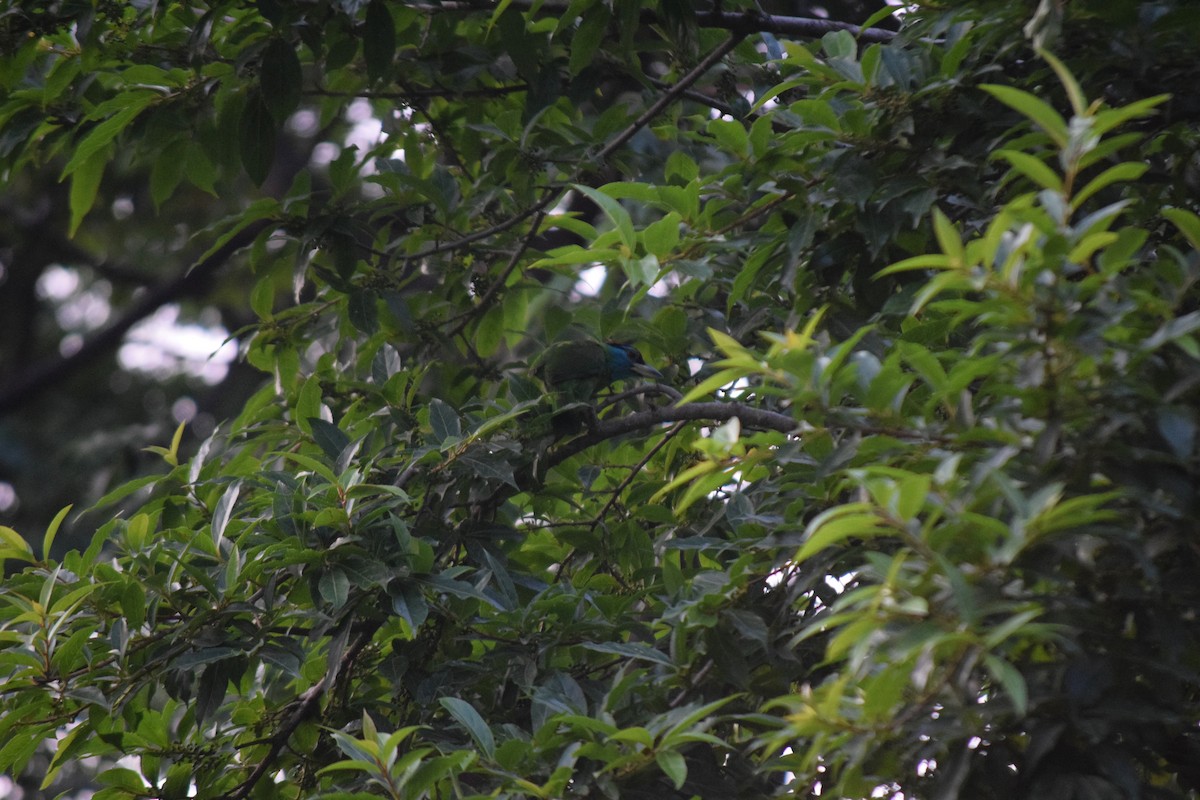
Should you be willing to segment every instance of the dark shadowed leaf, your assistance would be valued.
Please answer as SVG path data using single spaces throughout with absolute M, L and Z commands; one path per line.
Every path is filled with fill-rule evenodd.
M 372 81 L 381 81 L 389 76 L 397 44 L 395 25 L 387 3 L 383 0 L 371 0 L 366 9 L 365 24 L 362 34 L 364 58 L 368 75 Z
M 260 75 L 260 86 L 263 99 L 277 123 L 282 124 L 296 108 L 300 101 L 302 76 L 301 65 L 293 44 L 281 38 L 272 38 L 263 50 Z
M 262 184 L 269 173 L 275 158 L 277 124 L 261 91 L 255 88 L 249 92 L 238 124 L 238 139 L 241 162 L 246 172 L 255 184 Z

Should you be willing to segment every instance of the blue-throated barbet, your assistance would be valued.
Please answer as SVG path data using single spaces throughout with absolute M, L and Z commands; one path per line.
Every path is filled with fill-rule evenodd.
M 582 340 L 562 342 L 552 345 L 536 360 L 535 370 L 550 391 L 555 393 L 566 403 L 587 401 L 614 382 L 634 377 L 663 378 L 662 373 L 646 364 L 639 350 L 627 344 Z

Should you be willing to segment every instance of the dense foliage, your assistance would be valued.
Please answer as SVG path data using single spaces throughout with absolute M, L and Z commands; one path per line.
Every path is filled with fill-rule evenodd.
M 752 4 L 467 2 L 29 3 L 0 15 L 0 153 L 5 207 L 2 470 L 22 498 L 22 516 L 0 529 L 7 576 L 0 597 L 0 766 L 27 792 L 96 791 L 96 799 L 285 797 L 1194 797 L 1200 794 L 1200 553 L 1195 544 L 1200 305 L 1199 13 L 1183 0 L 917 4 L 897 20 L 883 4 L 829 4 L 846 22 L 759 12 Z M 111 356 L 133 324 L 168 303 L 234 330 L 242 364 L 207 398 L 178 374 L 162 385 L 201 398 L 196 425 L 173 428 L 162 389 Z M 569 431 L 556 426 L 530 366 L 550 343 L 584 337 L 630 342 L 667 377 L 659 385 L 627 380 L 597 401 L 598 417 Z M 38 280 L 65 269 L 86 293 L 106 286 L 112 319 L 74 331 Z M 90 456 L 64 471 L 47 453 L 87 425 Z M 79 503 L 38 519 L 57 469 Z

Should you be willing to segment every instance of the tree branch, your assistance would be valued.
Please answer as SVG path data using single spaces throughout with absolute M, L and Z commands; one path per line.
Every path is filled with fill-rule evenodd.
M 763 32 L 808 37 L 819 37 L 833 31 L 846 30 L 862 41 L 871 42 L 888 42 L 896 36 L 895 32 L 879 28 L 866 28 L 850 23 L 826 19 L 765 14 L 757 11 L 725 11 L 718 9 L 697 11 L 694 16 L 698 27 L 723 28 L 741 36 Z M 570 9 L 567 5 L 559 3 L 540 3 L 535 0 L 513 0 L 509 6 L 526 12 L 535 8 L 541 13 L 560 17 Z M 431 12 L 455 10 L 492 10 L 493 3 L 467 2 L 446 2 L 436 6 L 420 5 L 412 7 Z M 650 8 L 640 12 L 640 21 L 644 24 L 658 24 L 663 22 L 662 18 Z
M 709 53 L 703 60 L 672 86 L 652 105 L 594 156 L 597 161 L 605 160 L 677 99 L 722 58 L 734 49 L 747 34 L 735 32 L 724 42 Z
M 273 223 L 269 220 L 258 220 L 244 227 L 208 256 L 172 280 L 149 289 L 131 305 L 119 319 L 86 341 L 79 349 L 70 355 L 36 364 L 15 379 L 13 383 L 0 392 L 0 415 L 10 412 L 29 402 L 36 394 L 69 376 L 119 344 L 127 332 L 138 322 L 154 313 L 161 306 L 176 299 L 200 292 L 211 277 L 234 253 L 254 240 L 260 232 Z
M 601 421 L 595 429 L 563 444 L 550 453 L 547 467 L 553 467 L 570 457 L 608 439 L 670 422 L 691 421 L 724 422 L 737 416 L 745 427 L 763 430 L 772 430 L 784 433 L 792 433 L 798 429 L 799 423 L 788 415 L 734 402 L 714 402 L 692 403 L 681 406 L 674 405 Z
M 770 430 L 790 434 L 799 432 L 803 423 L 786 414 L 735 402 L 710 401 L 667 406 L 601 421 L 593 430 L 568 441 L 551 451 L 547 459 L 546 469 L 552 468 L 566 459 L 608 439 L 673 422 L 686 421 L 725 422 L 737 416 L 743 427 L 759 430 Z M 928 432 L 900 430 L 872 425 L 864 421 L 838 421 L 835 417 L 812 427 L 848 431 L 866 435 L 879 435 L 944 444 L 953 440 L 952 436 Z M 663 387 L 652 385 L 640 387 L 643 394 L 651 391 L 679 395 L 673 392 L 662 392 Z
M 700 63 L 664 92 L 660 98 L 568 178 L 567 185 L 576 182 L 584 172 L 594 167 L 594 163 L 605 160 L 681 96 L 715 64 L 732 50 L 745 37 L 735 34 L 710 52 Z M 502 274 L 483 294 L 482 301 L 494 300 L 544 219 L 544 211 L 559 199 L 568 190 L 559 185 L 547 188 L 540 199 L 533 205 L 502 222 L 443 245 L 437 245 L 403 258 L 408 259 L 421 258 L 436 253 L 455 249 L 509 229 L 531 216 L 538 215 L 538 219 Z M 465 324 L 456 326 L 455 331 L 461 331 Z
M 268 752 L 244 781 L 228 794 L 222 800 L 243 800 L 250 795 L 257 783 L 269 772 L 288 741 L 302 723 L 316 712 L 322 698 L 331 688 L 338 675 L 347 672 L 363 649 L 373 638 L 376 628 L 366 631 L 361 631 L 342 655 L 335 668 L 330 670 L 315 684 L 293 701 L 291 711 L 283 723 L 271 736 Z
M 846 30 L 863 42 L 888 42 L 897 36 L 895 32 L 878 28 L 863 28 L 855 24 L 825 19 L 770 15 L 752 11 L 736 12 L 715 10 L 696 12 L 696 21 L 702 27 L 718 27 L 745 34 L 763 32 L 810 37 L 819 37 L 831 32 Z

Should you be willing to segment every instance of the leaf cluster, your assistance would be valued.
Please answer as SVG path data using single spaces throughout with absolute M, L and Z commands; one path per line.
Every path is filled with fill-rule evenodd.
M 65 181 L 56 233 L 132 261 L 139 246 L 205 272 L 257 380 L 234 411 L 194 438 L 172 424 L 147 473 L 107 486 L 85 514 L 55 516 L 37 553 L 13 527 L 0 527 L 0 556 L 12 567 L 0 596 L 0 768 L 54 791 L 79 780 L 100 800 L 142 797 L 837 797 L 1194 796 L 1199 643 L 1195 546 L 1200 238 L 1187 88 L 1199 62 L 1172 64 L 1152 88 L 1128 64 L 1107 84 L 1116 41 L 1143 65 L 1196 50 L 1177 33 L 1185 3 L 916 5 L 891 34 L 838 28 L 802 41 L 722 21 L 687 4 L 320 2 L 106 6 L 35 17 L 0 66 L 3 169 L 34 187 Z M 528 366 L 549 342 L 583 336 L 634 342 L 669 385 L 628 384 L 597 402 L 594 426 L 562 438 Z M 122 224 L 105 211 L 124 198 L 146 219 Z M 58 529 L 70 522 L 90 535 L 64 554 Z

